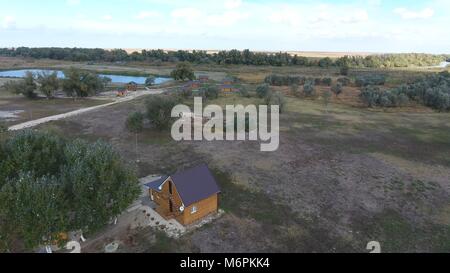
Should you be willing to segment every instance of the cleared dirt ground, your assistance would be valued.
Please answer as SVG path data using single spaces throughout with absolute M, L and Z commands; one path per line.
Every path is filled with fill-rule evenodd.
M 222 187 L 221 205 L 228 213 L 221 219 L 176 241 L 167 238 L 151 230 L 142 230 L 129 235 L 133 243 L 123 246 L 121 251 L 150 252 L 188 251 L 197 252 L 365 252 L 366 243 L 373 240 L 381 241 L 383 252 L 450 251 L 450 114 L 429 112 L 417 113 L 409 111 L 393 113 L 378 110 L 374 111 L 336 103 L 329 104 L 327 112 L 321 102 L 290 97 L 288 101 L 288 110 L 281 117 L 281 142 L 279 151 L 271 153 L 260 152 L 258 142 L 174 142 L 169 134 L 148 128 L 138 136 L 138 148 L 135 147 L 135 136 L 125 131 L 125 119 L 130 111 L 143 110 L 144 99 L 113 106 L 40 127 L 68 136 L 85 138 L 93 141 L 99 138 L 111 142 L 130 164 L 135 164 L 137 158 L 141 161 L 136 167 L 140 176 L 151 174 L 164 174 L 205 162 L 212 168 Z M 244 103 L 261 103 L 258 99 L 242 99 L 236 95 L 209 102 L 221 105 L 232 102 Z
M 112 101 L 105 100 L 85 99 L 64 99 L 60 98 L 48 100 L 43 98 L 31 100 L 21 96 L 6 96 L 4 97 L 0 96 L 0 112 L 13 112 L 18 111 L 15 118 L 6 120 L 5 124 L 9 126 L 45 117 L 64 113 L 84 108 L 90 107 L 107 103 Z

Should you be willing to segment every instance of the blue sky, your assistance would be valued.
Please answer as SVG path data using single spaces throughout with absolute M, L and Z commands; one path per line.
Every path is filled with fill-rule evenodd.
M 122 0 L 42 0 L 38 1 L 22 0 L 0 0 L 0 47 L 24 46 L 37 47 L 45 46 L 121 48 L 230 49 L 317 51 L 403 52 L 450 53 L 450 1 L 446 0 L 389 0 L 307 0 L 303 1 L 283 0 L 276 1 L 262 0 Z

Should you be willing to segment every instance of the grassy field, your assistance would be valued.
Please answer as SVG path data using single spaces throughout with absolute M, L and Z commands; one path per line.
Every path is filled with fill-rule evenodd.
M 205 162 L 214 170 L 223 190 L 221 207 L 228 212 L 223 218 L 175 242 L 168 240 L 141 240 L 137 246 L 130 246 L 129 251 L 258 252 L 264 251 L 277 252 L 364 252 L 367 241 L 380 240 L 384 252 L 448 251 L 449 244 L 450 170 L 450 113 L 404 111 L 398 110 L 394 113 L 380 109 L 372 110 L 336 103 L 329 104 L 327 112 L 322 101 L 289 97 L 287 111 L 281 117 L 281 148 L 272 154 L 259 152 L 259 143 L 249 142 L 174 142 L 169 134 L 148 128 L 138 136 L 138 154 L 135 154 L 134 135 L 127 132 L 124 125 L 127 113 L 145 108 L 142 100 L 114 106 L 67 120 L 55 122 L 41 127 L 65 135 L 93 140 L 100 138 L 113 144 L 132 165 L 138 157 L 140 161 L 136 166 L 140 176 L 157 173 L 164 174 Z M 208 102 L 217 105 L 261 103 L 257 98 L 243 98 L 233 95 Z M 138 232 L 132 236 L 142 238 L 143 234 Z
M 38 129 L 49 130 L 70 138 L 81 138 L 93 141 L 101 139 L 110 143 L 117 149 L 127 162 L 135 167 L 140 178 L 152 174 L 169 174 L 181 169 L 207 162 L 222 187 L 221 206 L 226 212 L 225 216 L 212 223 L 177 240 L 168 239 L 162 234 L 149 229 L 130 231 L 134 244 L 124 243 L 122 251 L 147 252 L 366 252 L 366 243 L 375 240 L 381 242 L 383 252 L 450 252 L 450 131 L 450 113 L 438 113 L 428 108 L 412 104 L 403 108 L 364 108 L 358 97 L 359 91 L 357 87 L 346 87 L 340 97 L 332 97 L 329 105 L 325 105 L 321 97 L 330 87 L 319 86 L 315 98 L 293 97 L 289 87 L 272 87 L 286 95 L 287 108 L 280 118 L 280 149 L 271 153 L 260 152 L 260 143 L 244 141 L 232 142 L 174 142 L 168 132 L 155 131 L 148 123 L 135 144 L 135 136 L 126 130 L 125 121 L 129 113 L 145 109 L 145 97 L 66 119 L 42 125 Z M 339 77 L 336 69 L 293 67 L 266 67 L 197 65 L 194 70 L 199 74 L 209 74 L 213 80 L 219 81 L 228 75 L 237 77 L 252 91 L 268 75 L 273 73 L 317 77 Z M 40 117 L 105 102 L 94 100 L 29 100 L 4 94 L 0 98 L 0 111 L 24 110 L 19 121 Z M 136 63 L 123 65 L 101 64 L 90 65 L 79 63 L 23 60 L 9 58 L 0 63 L 0 68 L 23 67 L 88 67 L 92 70 L 166 75 L 174 68 L 171 64 L 156 66 Z M 395 86 L 436 70 L 429 69 L 361 70 L 351 70 L 350 77 L 368 73 L 383 73 L 388 75 L 388 86 Z M 262 104 L 263 100 L 255 97 L 245 98 L 235 94 L 208 101 L 209 104 L 225 105 L 230 104 Z M 194 100 L 185 100 L 190 106 Z

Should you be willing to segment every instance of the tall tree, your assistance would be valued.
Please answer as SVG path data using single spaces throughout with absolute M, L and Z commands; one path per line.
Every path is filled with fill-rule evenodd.
M 182 62 L 182 63 L 177 64 L 176 69 L 171 72 L 171 77 L 175 80 L 184 80 L 188 79 L 189 80 L 193 80 L 195 79 L 195 75 L 193 70 L 190 64 L 186 62 Z
M 171 113 L 172 109 L 177 105 L 179 101 L 175 98 L 170 96 L 153 96 L 148 98 L 146 102 L 147 113 L 147 117 L 154 127 L 155 126 L 157 129 L 162 130 L 167 129 L 170 125 L 172 120 Z
M 101 91 L 105 88 L 105 80 L 101 77 L 96 74 L 89 72 L 73 68 L 71 68 L 64 72 L 65 78 L 63 81 L 63 89 L 68 96 L 77 97 L 86 97 L 94 95 Z
M 11 249 L 11 242 L 24 242 L 26 248 L 30 250 L 42 244 L 53 243 L 60 233 L 82 229 L 86 232 L 94 232 L 105 225 L 108 221 L 122 212 L 138 197 L 140 190 L 138 182 L 133 170 L 123 162 L 118 153 L 114 151 L 110 145 L 102 142 L 91 144 L 81 140 L 67 141 L 50 133 L 30 131 L 24 131 L 12 136 L 0 145 L 0 247 L 4 250 Z
M 59 86 L 59 83 L 58 74 L 56 71 L 51 73 L 46 72 L 38 73 L 37 76 L 37 80 L 40 85 L 39 90 L 48 98 L 52 98 L 54 97 L 54 93 L 58 90 Z

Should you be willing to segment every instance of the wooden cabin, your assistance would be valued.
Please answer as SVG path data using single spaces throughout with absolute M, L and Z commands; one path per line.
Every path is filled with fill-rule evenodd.
M 138 87 L 138 84 L 137 83 L 132 81 L 133 82 L 129 82 L 126 86 L 126 89 L 129 91 L 137 91 Z
M 156 205 L 156 212 L 166 219 L 175 219 L 181 224 L 186 226 L 201 220 L 207 216 L 218 212 L 220 190 L 214 177 L 206 165 L 200 165 L 200 166 L 183 171 L 170 176 L 166 176 L 145 185 L 149 188 L 149 194 L 151 199 Z

